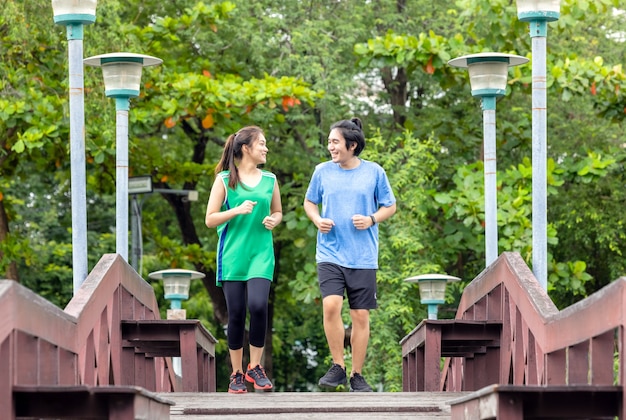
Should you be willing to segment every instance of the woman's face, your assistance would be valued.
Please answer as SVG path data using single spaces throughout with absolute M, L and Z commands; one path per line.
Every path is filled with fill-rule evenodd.
M 247 149 L 250 158 L 255 161 L 256 164 L 262 164 L 266 163 L 266 156 L 269 150 L 266 145 L 266 139 L 263 134 L 259 134 L 256 140 L 252 141 L 249 146 L 246 146 L 246 151 Z
M 354 155 L 354 149 L 356 148 L 356 144 L 353 144 L 349 150 L 346 146 L 346 142 L 339 128 L 334 128 L 336 129 L 332 129 L 328 137 L 328 149 L 331 155 L 331 160 L 335 163 L 342 165 L 349 161 Z

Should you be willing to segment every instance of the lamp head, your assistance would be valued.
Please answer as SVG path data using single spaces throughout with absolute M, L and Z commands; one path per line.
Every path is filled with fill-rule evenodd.
M 95 22 L 96 12 L 97 0 L 52 0 L 52 5 L 54 17 L 54 22 L 58 24 L 77 24 L 75 23 L 89 24 Z
M 448 282 L 460 281 L 460 278 L 453 276 L 442 274 L 424 274 L 407 278 L 403 281 L 418 283 L 420 292 L 420 300 L 422 304 L 441 304 L 445 303 L 445 296 L 446 286 Z
M 558 20 L 560 13 L 560 0 L 517 0 L 518 19 L 522 21 L 553 21 Z
M 529 61 L 527 58 L 516 55 L 491 52 L 486 52 L 459 57 L 449 61 L 448 64 L 455 67 L 468 68 L 472 95 L 484 97 L 489 96 L 493 97 L 498 96 L 503 96 L 506 91 L 508 71 L 508 67 L 523 64 Z
M 192 279 L 205 278 L 204 274 L 196 271 L 180 269 L 167 269 L 150 273 L 148 277 L 155 279 L 163 280 L 164 290 L 164 299 L 180 301 L 188 299 L 189 293 L 190 283 Z
M 102 67 L 105 86 L 105 95 L 111 97 L 135 97 L 139 96 L 141 76 L 143 67 L 157 65 L 163 63 L 161 59 L 146 55 L 122 52 L 123 53 L 112 53 L 95 56 L 84 59 L 84 64 L 96 67 Z

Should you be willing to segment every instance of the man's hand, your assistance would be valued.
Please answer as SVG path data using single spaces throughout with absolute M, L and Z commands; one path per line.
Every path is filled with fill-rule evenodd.
M 321 232 L 325 234 L 330 232 L 332 228 L 335 224 L 333 220 L 331 219 L 325 218 L 321 218 L 317 221 L 316 225 L 320 231 Z
M 357 230 L 364 230 L 370 228 L 374 224 L 370 216 L 365 216 L 357 214 L 352 217 L 352 220 L 353 224 Z

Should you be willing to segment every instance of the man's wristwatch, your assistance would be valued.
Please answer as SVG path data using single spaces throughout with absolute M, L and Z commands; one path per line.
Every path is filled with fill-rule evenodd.
M 372 221 L 372 226 L 376 225 L 377 222 L 375 217 L 374 215 L 370 215 L 370 217 Z

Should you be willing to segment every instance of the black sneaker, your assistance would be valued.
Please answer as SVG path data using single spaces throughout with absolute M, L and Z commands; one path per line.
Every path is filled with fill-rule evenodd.
M 363 376 L 357 373 L 353 373 L 355 374 L 350 378 L 350 392 L 373 392 L 371 387 L 366 381 Z
M 267 390 L 272 389 L 273 385 L 267 376 L 264 369 L 259 365 L 251 369 L 249 364 L 248 369 L 245 375 L 245 379 L 249 382 L 253 383 L 255 389 L 263 390 Z
M 331 367 L 328 371 L 319 381 L 319 386 L 322 386 L 334 388 L 340 385 L 345 385 L 347 382 L 347 377 L 345 368 L 340 365 L 335 363 Z
M 230 381 L 228 391 L 230 393 L 246 393 L 247 389 L 244 380 L 244 376 L 242 372 L 238 371 L 230 376 Z

